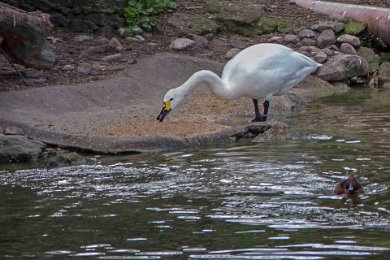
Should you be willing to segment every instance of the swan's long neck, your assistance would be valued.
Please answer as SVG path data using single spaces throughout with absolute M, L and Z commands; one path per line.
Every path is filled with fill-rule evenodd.
M 176 89 L 183 91 L 185 93 L 189 92 L 194 88 L 203 83 L 207 85 L 214 95 L 215 95 L 222 99 L 229 100 L 233 98 L 233 94 L 230 90 L 228 86 L 223 82 L 219 76 L 212 72 L 207 70 L 202 70 L 195 73 L 185 82 L 180 86 Z

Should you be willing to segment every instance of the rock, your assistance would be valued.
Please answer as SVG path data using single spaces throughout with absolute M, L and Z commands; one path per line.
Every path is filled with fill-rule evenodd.
M 33 12 L 29 13 L 12 6 L 9 6 L 0 2 L 0 34 L 2 39 L 5 39 L 1 43 L 1 48 L 11 59 L 15 63 L 21 64 L 27 67 L 30 67 L 38 69 L 50 69 L 55 65 L 56 59 L 56 53 L 54 48 L 47 40 L 48 35 L 47 34 L 52 26 L 50 19 L 50 15 L 40 12 Z
M 187 50 L 195 47 L 196 43 L 196 42 L 187 38 L 179 38 L 175 40 L 170 44 L 169 49 L 175 50 L 178 51 Z
M 0 135 L 4 135 L 4 131 L 0 126 Z
M 29 78 L 25 80 L 29 83 L 38 84 L 42 84 L 47 82 L 47 79 L 43 78 Z
M 109 45 L 113 47 L 118 51 L 120 51 L 124 49 L 123 45 L 120 42 L 116 37 L 114 37 L 109 41 Z
M 221 22 L 225 26 L 228 31 L 236 33 L 241 35 L 248 36 L 252 35 L 255 33 L 253 29 L 256 22 L 259 21 L 261 16 L 265 14 L 264 10 L 264 6 L 253 2 L 249 2 L 243 3 L 239 1 L 232 1 L 227 4 L 225 2 L 218 0 L 212 0 L 207 3 L 207 10 L 211 13 L 215 15 L 217 21 Z M 261 25 L 255 25 L 258 27 Z M 275 27 L 276 30 L 276 24 Z
M 68 71 L 76 69 L 75 68 L 75 66 L 70 64 L 65 65 L 63 66 L 63 70 Z
M 365 59 L 370 65 L 371 69 L 371 71 L 375 71 L 378 69 L 379 65 L 381 59 L 379 55 L 376 54 L 373 50 L 373 49 L 365 47 L 360 47 L 357 52 L 358 52 L 358 55 Z
M 328 55 L 326 56 L 334 56 L 334 50 L 333 50 L 330 48 L 325 48 L 321 50 L 326 54 Z
M 379 67 L 378 71 L 378 75 L 379 83 L 382 84 L 386 83 L 390 83 L 390 62 L 383 62 Z
M 229 50 L 228 51 L 225 56 L 225 58 L 230 59 L 232 58 L 240 52 L 240 49 L 236 48 L 233 48 Z
M 146 39 L 152 39 L 153 38 L 153 34 L 149 32 L 146 32 L 142 34 L 142 37 Z
M 379 84 L 379 80 L 377 74 L 378 73 L 373 73 L 369 79 L 368 86 L 371 88 L 377 88 Z
M 113 27 L 109 25 L 104 25 L 106 26 L 99 27 L 96 31 L 95 33 L 101 36 L 105 36 L 108 35 L 106 36 L 116 35 L 116 31 Z
M 287 124 L 280 122 L 273 122 L 270 128 L 266 129 L 264 132 L 260 133 L 255 137 L 251 140 L 251 142 L 256 143 L 263 143 L 265 142 L 270 143 L 281 142 L 287 139 L 292 137 L 293 133 L 293 132 Z
M 258 21 L 257 20 L 256 27 L 256 34 L 261 35 L 268 34 L 272 33 L 276 31 L 278 26 L 274 19 L 270 18 L 266 12 L 262 12 L 262 14 Z M 252 34 L 255 30 L 253 29 L 249 29 L 249 31 L 247 34 L 248 36 Z
M 68 19 L 62 14 L 58 12 L 54 11 L 53 10 L 50 14 L 50 19 L 54 25 L 61 27 L 69 27 L 69 19 Z
M 143 36 L 139 35 L 135 35 L 135 37 L 133 38 L 135 38 L 141 42 L 145 42 L 145 38 Z
M 343 31 L 345 26 L 344 23 L 331 21 L 322 21 L 318 23 L 310 27 L 312 28 L 310 29 L 321 32 L 325 30 L 329 29 L 335 32 L 335 33 L 339 33 Z
M 194 41 L 195 41 L 198 46 L 204 48 L 202 47 L 206 47 L 208 45 L 208 41 L 206 37 L 201 36 L 193 34 L 191 34 L 186 37 Z
M 0 163 L 28 162 L 37 162 L 39 158 L 41 158 L 44 148 L 46 147 L 44 143 L 37 141 L 31 140 L 23 136 L 17 135 L 0 135 Z
M 127 37 L 126 36 L 125 41 L 132 42 L 134 42 L 141 43 L 145 41 L 145 39 L 143 39 L 143 40 L 138 37 Z M 141 35 L 136 35 L 139 36 Z
M 324 63 L 327 59 L 328 57 L 326 53 L 315 46 L 301 46 L 299 50 L 306 54 L 307 56 L 311 57 L 316 61 L 319 63 Z
M 24 136 L 24 134 L 23 130 L 17 127 L 6 127 L 4 130 L 4 134 L 7 135 L 19 135 Z
M 368 26 L 364 23 L 359 22 L 355 21 L 348 21 L 345 25 L 345 26 L 344 30 L 346 34 L 355 35 L 357 35 L 363 32 L 367 27 Z
M 380 55 L 381 58 L 387 61 L 390 61 L 390 52 L 381 52 Z
M 315 39 L 305 38 L 301 40 L 301 45 L 306 46 L 311 46 L 316 45 L 316 41 Z
M 361 75 L 365 75 L 371 72 L 369 63 L 359 56 L 353 55 L 343 54 L 345 55 L 338 55 L 333 57 L 326 62 L 323 67 L 320 68 L 317 74 L 321 79 L 332 82 L 333 81 L 340 81 L 357 76 Z
M 141 28 L 137 26 L 137 27 L 134 28 L 133 31 L 134 34 L 139 35 L 143 34 L 144 31 L 141 29 L 143 28 Z
M 50 14 L 50 21 L 56 25 L 62 27 L 68 27 L 71 21 L 73 22 L 73 26 L 77 27 L 79 21 L 89 20 L 94 26 L 93 28 L 98 27 L 110 27 L 116 29 L 124 25 L 123 11 L 129 1 L 125 0 L 84 0 L 80 1 L 68 0 L 58 0 L 54 1 L 42 0 L 29 1 L 21 0 L 5 0 L 4 2 L 17 6 L 24 10 L 31 11 L 41 10 Z M 90 25 L 85 28 L 90 29 Z M 78 28 L 76 29 L 80 30 L 82 29 Z
M 96 42 L 97 42 L 101 44 L 108 44 L 109 40 L 106 36 L 102 35 L 96 37 Z
M 102 44 L 104 45 L 92 46 L 86 50 L 85 54 L 91 56 L 89 55 L 102 54 L 106 54 L 110 52 L 115 52 L 116 50 L 116 48 L 115 47 L 108 44 Z
M 361 77 L 357 76 L 350 78 L 350 82 L 349 84 L 357 86 L 359 85 L 361 86 L 364 85 L 362 84 L 367 85 L 367 80 Z
M 118 34 L 123 38 L 129 37 L 133 35 L 133 31 L 128 28 L 122 27 L 118 29 Z
M 337 89 L 337 93 L 344 93 L 349 91 L 350 89 L 350 88 L 347 84 L 340 82 L 336 82 L 332 83 L 332 85 L 333 86 Z
M 319 52 L 320 50 L 318 47 L 314 46 L 303 46 L 301 47 L 300 48 L 300 49 L 306 51 L 310 53 L 315 53 L 315 54 Z
M 209 34 L 216 35 L 220 30 L 220 26 L 216 22 L 212 20 L 207 17 L 200 15 L 192 15 L 178 12 L 171 15 L 168 20 L 168 24 L 173 27 L 176 32 L 181 36 L 192 34 L 200 35 L 204 35 Z
M 383 84 L 382 87 L 386 89 L 390 89 L 390 82 L 387 82 Z
M 301 40 L 306 38 L 313 39 L 317 37 L 317 35 L 313 30 L 309 29 L 304 29 L 300 31 L 298 35 Z
M 77 72 L 80 74 L 87 75 L 91 74 L 91 68 L 81 65 L 77 67 Z
M 124 58 L 122 54 L 120 53 L 116 53 L 118 54 L 114 54 L 106 56 L 102 58 L 102 61 L 107 62 L 113 63 L 114 62 L 119 62 L 123 61 Z
M 283 43 L 283 37 L 279 36 L 274 36 L 270 38 L 269 37 L 268 42 L 272 43 L 276 43 L 281 44 Z
M 357 55 L 357 51 L 355 49 L 351 44 L 347 43 L 342 43 L 340 47 L 340 51 L 345 54 Z
M 325 52 L 320 51 L 320 52 L 317 53 L 313 58 L 316 62 L 320 63 L 324 63 L 327 59 L 328 57 Z
M 75 19 L 71 19 L 69 23 L 69 28 L 73 30 L 74 31 L 78 32 L 91 33 L 95 31 L 98 27 L 97 25 L 92 22 L 88 20 Z
M 94 38 L 93 37 L 88 35 L 79 35 L 75 37 L 74 36 L 73 41 L 77 42 L 81 42 L 90 41 Z
M 324 29 L 317 38 L 317 40 L 316 42 L 318 47 L 320 48 L 324 48 L 333 44 L 336 42 L 336 37 L 334 31 L 330 29 Z
M 337 42 L 342 43 L 348 43 L 354 46 L 355 47 L 359 47 L 361 43 L 359 38 L 355 36 L 346 34 L 343 34 L 337 38 Z
M 285 43 L 290 44 L 288 43 L 292 44 L 295 44 L 299 42 L 299 37 L 297 35 L 291 34 L 286 34 L 283 39 Z
M 257 35 L 261 35 L 273 33 L 274 32 L 287 33 L 292 30 L 293 25 L 291 21 L 286 19 L 287 18 L 279 17 L 271 17 L 265 12 L 263 12 L 260 18 L 256 24 L 254 29 Z
M 70 153 L 62 152 L 54 152 L 54 155 L 48 155 L 50 156 L 47 161 L 46 166 L 46 168 L 52 168 L 65 167 L 75 165 L 79 165 L 88 163 L 86 159 L 77 153 L 75 152 L 68 152 Z

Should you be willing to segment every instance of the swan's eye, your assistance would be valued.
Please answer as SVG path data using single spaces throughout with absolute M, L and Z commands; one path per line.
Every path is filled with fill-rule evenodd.
M 171 98 L 170 101 L 173 101 L 174 99 L 175 98 Z

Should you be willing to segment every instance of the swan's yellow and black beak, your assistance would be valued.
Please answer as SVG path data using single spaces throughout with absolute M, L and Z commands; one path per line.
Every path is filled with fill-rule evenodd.
M 162 122 L 167 115 L 171 110 L 171 103 L 170 101 L 166 101 L 165 103 L 164 101 L 163 107 L 161 111 L 157 117 L 157 120 L 160 122 Z

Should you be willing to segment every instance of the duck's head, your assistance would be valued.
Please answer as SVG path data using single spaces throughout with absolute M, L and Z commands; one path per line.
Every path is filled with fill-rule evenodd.
M 163 101 L 163 106 L 161 111 L 157 117 L 157 120 L 161 122 L 162 122 L 169 112 L 174 109 L 182 103 L 184 99 L 184 95 L 181 92 L 176 89 L 170 89 L 165 95 Z
M 338 184 L 336 188 L 336 193 L 339 194 L 346 194 L 350 195 L 357 194 L 363 192 L 362 186 L 361 185 L 354 176 L 349 176 L 349 177 Z

